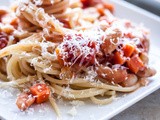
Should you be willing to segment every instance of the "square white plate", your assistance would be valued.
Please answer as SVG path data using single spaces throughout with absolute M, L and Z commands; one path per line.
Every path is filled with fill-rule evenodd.
M 150 83 L 147 87 L 142 87 L 136 91 L 129 94 L 121 95 L 123 96 L 118 96 L 116 100 L 115 100 L 111 103 L 107 105 L 99 106 L 94 104 L 93 105 L 91 101 L 87 100 L 84 105 L 75 106 L 73 105 L 69 102 L 58 101 L 58 105 L 60 108 L 62 115 L 62 119 L 65 120 L 101 120 L 108 119 L 114 116 L 143 98 L 159 88 L 160 86 L 159 78 L 160 74 L 160 65 L 159 61 L 160 55 L 158 55 L 158 54 L 160 50 L 160 41 L 159 43 L 160 36 L 159 32 L 160 24 L 160 17 L 154 15 L 139 8 L 120 0 L 109 0 L 109 2 L 113 3 L 115 6 L 115 15 L 121 18 L 124 18 L 129 19 L 137 23 L 144 23 L 145 26 L 150 29 L 151 33 L 151 35 L 150 62 L 151 66 L 155 67 L 157 71 L 157 75 L 151 78 L 150 79 Z M 8 90 L 0 90 L 0 116 L 5 119 L 8 120 L 29 120 L 55 120 L 56 118 L 55 112 L 52 110 L 49 103 L 46 103 L 39 105 L 32 106 L 30 109 L 24 112 L 20 112 L 16 106 L 15 103 L 16 98 L 17 90 L 11 88 Z M 78 115 L 74 116 L 69 116 L 68 111 L 76 109 Z M 1 1 L 0 5 L 8 5 L 8 1 L 7 0 L 5 1 Z

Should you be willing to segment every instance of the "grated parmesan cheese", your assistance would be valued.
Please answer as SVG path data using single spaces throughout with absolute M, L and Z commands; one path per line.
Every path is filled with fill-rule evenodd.
M 78 100 L 74 100 L 70 102 L 70 104 L 76 106 L 77 107 L 85 105 L 86 104 L 82 101 Z
M 44 74 L 45 73 L 49 72 L 52 68 L 51 69 L 52 65 L 51 65 L 50 67 L 43 69 Z
M 88 67 L 86 70 L 87 75 L 85 75 L 85 80 L 92 82 L 95 82 L 95 79 L 97 75 L 97 72 L 92 68 L 94 67 Z
M 56 46 L 54 43 L 50 42 L 44 42 L 40 43 L 40 45 L 42 49 L 41 55 L 45 58 L 46 58 L 53 61 L 54 60 L 56 59 L 56 54 L 54 53 L 52 54 L 48 52 L 48 48 L 50 47 L 54 49 L 55 49 L 55 45 Z
M 105 35 L 105 32 L 99 28 L 94 28 L 90 30 L 80 31 L 75 33 L 75 31 L 70 33 L 66 34 L 63 40 L 63 41 L 58 47 L 62 56 L 62 59 L 66 62 L 63 64 L 68 65 L 73 66 L 76 62 L 80 60 L 79 65 L 81 66 L 85 61 L 90 62 L 91 60 L 90 56 L 95 56 L 95 52 L 98 52 L 100 50 L 100 46 L 103 41 L 102 40 Z M 67 60 L 70 59 L 69 61 Z M 95 47 L 94 45 L 95 43 Z
M 68 112 L 68 114 L 72 116 L 76 116 L 77 115 L 77 111 L 75 107 L 72 107 Z

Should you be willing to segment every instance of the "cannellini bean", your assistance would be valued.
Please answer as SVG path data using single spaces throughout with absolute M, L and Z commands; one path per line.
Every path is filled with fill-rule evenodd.
M 141 85 L 144 86 L 146 86 L 149 82 L 150 81 L 146 79 L 148 78 L 140 78 L 139 80 Z
M 150 44 L 148 39 L 146 37 L 142 42 L 143 45 L 146 52 L 150 51 L 149 50 L 149 46 Z
M 148 64 L 149 59 L 147 53 L 143 52 L 142 52 L 139 57 L 140 57 L 140 58 L 143 62 L 144 64 Z
M 115 83 L 120 83 L 124 81 L 126 79 L 127 75 L 127 71 L 122 69 L 112 69 L 106 66 L 100 66 L 98 67 L 97 68 L 97 72 L 98 76 L 105 79 L 106 81 L 111 82 L 113 81 Z
M 145 67 L 144 70 L 140 71 L 138 71 L 137 75 L 140 77 L 150 77 L 156 74 L 156 70 L 152 68 L 149 67 Z
M 132 86 L 136 84 L 138 80 L 137 76 L 133 74 L 128 74 L 127 79 L 124 81 L 122 83 L 123 86 L 128 87 Z
M 113 31 L 114 32 L 108 35 L 107 36 L 103 43 L 101 44 L 101 48 L 105 54 L 110 54 L 117 48 L 118 44 L 117 45 L 118 41 L 118 38 L 120 38 L 122 34 L 119 30 L 115 29 L 117 30 Z

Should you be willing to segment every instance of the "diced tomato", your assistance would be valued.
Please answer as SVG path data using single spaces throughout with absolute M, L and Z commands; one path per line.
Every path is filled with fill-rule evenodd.
M 7 15 L 7 10 L 2 8 L 0 10 L 0 23 L 2 18 L 6 13 Z
M 16 28 L 17 28 L 18 24 L 18 18 L 16 17 L 14 18 L 10 21 L 10 24 Z
M 34 85 L 31 87 L 30 86 L 30 91 L 33 96 L 35 96 L 36 100 L 36 103 L 39 103 L 37 104 L 47 101 L 49 97 L 50 91 L 49 87 L 45 84 L 36 84 Z
M 135 49 L 135 46 L 131 44 L 126 44 L 123 48 L 124 56 L 129 57 L 132 55 Z
M 34 103 L 35 99 L 31 94 L 23 93 L 21 93 L 18 97 L 16 101 L 16 105 L 17 105 L 19 109 L 24 111 L 25 110 Z
M 131 59 L 127 61 L 127 65 L 130 71 L 134 73 L 137 73 L 140 69 L 144 67 L 144 65 L 142 61 L 139 57 L 138 55 L 134 55 L 134 56 L 130 58 Z
M 100 14 L 101 15 L 103 16 L 104 14 L 104 6 L 101 4 L 99 4 L 96 6 L 97 10 Z
M 2 23 L 7 24 L 9 24 L 15 27 L 16 29 L 18 25 L 18 18 L 12 14 L 5 14 L 1 19 Z
M 125 58 L 121 53 L 122 52 L 116 51 L 114 55 L 113 60 L 114 64 L 120 64 L 121 65 L 125 63 L 126 59 Z
M 111 4 L 104 2 L 103 4 L 105 8 L 109 10 L 109 11 L 113 13 L 114 9 L 114 6 Z

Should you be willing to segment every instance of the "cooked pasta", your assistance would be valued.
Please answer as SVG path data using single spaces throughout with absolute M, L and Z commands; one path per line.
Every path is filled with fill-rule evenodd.
M 18 6 L 14 6 L 15 10 L 0 9 L 0 72 L 0 88 L 5 87 L 14 87 L 20 89 L 22 93 L 18 97 L 16 103 L 20 110 L 24 110 L 34 103 L 38 104 L 49 100 L 58 115 L 61 115 L 56 102 L 59 96 L 65 99 L 71 100 L 84 99 L 89 98 L 94 104 L 107 104 L 113 101 L 117 93 L 121 92 L 125 93 L 133 91 L 144 85 L 145 80 L 147 84 L 147 78 L 154 75 L 156 71 L 148 66 L 148 57 L 149 45 L 148 30 L 140 25 L 137 25 L 127 20 L 116 18 L 112 13 L 115 8 L 111 5 L 100 0 L 78 0 L 74 1 L 70 0 L 29 0 L 26 2 L 20 2 Z

